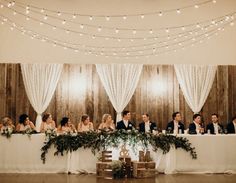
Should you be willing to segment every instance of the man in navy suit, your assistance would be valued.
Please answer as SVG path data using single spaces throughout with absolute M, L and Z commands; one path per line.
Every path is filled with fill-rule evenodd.
M 157 130 L 156 124 L 155 122 L 151 122 L 149 119 L 149 114 L 146 113 L 142 115 L 143 123 L 142 121 L 139 125 L 139 132 L 145 133 L 145 132 L 149 133 L 147 132 L 151 132 L 152 134 L 153 130 Z
M 130 122 L 131 116 L 130 111 L 126 111 L 126 110 L 122 112 L 122 115 L 123 119 L 121 121 L 117 122 L 117 124 L 116 129 L 118 130 L 122 129 L 127 130 L 131 130 L 135 127 L 134 126 L 131 121 Z
M 166 129 L 167 132 L 169 133 L 173 133 L 175 131 L 177 133 L 179 133 L 180 130 L 182 134 L 183 132 L 184 134 L 184 124 L 181 122 L 182 118 L 180 112 L 175 112 L 172 114 L 172 118 L 173 120 L 168 123 Z
M 213 134 L 223 133 L 224 131 L 223 127 L 220 123 L 219 125 L 218 118 L 218 114 L 215 114 L 215 113 L 211 115 L 212 121 L 211 123 L 207 125 L 207 131 L 210 130 L 210 133 Z
M 232 122 L 228 123 L 227 128 L 227 133 L 234 134 L 236 133 L 236 117 L 235 115 L 232 119 Z
M 189 124 L 189 134 L 197 134 L 204 133 L 204 129 L 201 125 L 201 115 L 199 114 L 194 114 L 193 117 L 193 122 Z

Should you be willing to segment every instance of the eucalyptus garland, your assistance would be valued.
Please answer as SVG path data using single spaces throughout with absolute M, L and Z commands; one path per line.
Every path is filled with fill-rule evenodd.
M 86 132 L 80 132 L 76 134 L 66 134 L 57 136 L 53 136 L 45 142 L 45 145 L 41 148 L 42 152 L 41 156 L 41 160 L 45 163 L 46 159 L 46 154 L 49 148 L 53 145 L 56 149 L 55 155 L 59 154 L 63 156 L 65 152 L 69 152 L 75 151 L 79 148 L 91 148 L 91 150 L 94 154 L 102 150 L 105 150 L 110 147 L 118 147 L 121 143 L 130 145 L 134 151 L 137 146 L 141 145 L 143 149 L 147 149 L 151 145 L 154 151 L 161 149 L 164 154 L 168 153 L 171 147 L 180 148 L 190 153 L 193 159 L 197 159 L 197 155 L 195 149 L 191 144 L 187 138 L 183 137 L 179 137 L 172 135 L 158 134 L 160 135 L 154 135 L 150 133 L 140 133 L 134 130 L 130 131 L 120 130 L 109 132 L 105 131 L 97 132 L 92 131 Z

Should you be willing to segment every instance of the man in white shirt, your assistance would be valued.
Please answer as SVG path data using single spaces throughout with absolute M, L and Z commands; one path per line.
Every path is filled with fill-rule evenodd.
M 142 120 L 144 121 L 140 123 L 139 126 L 139 132 L 148 133 L 150 132 L 151 133 L 154 131 L 152 130 L 157 130 L 156 124 L 155 122 L 151 122 L 149 118 L 149 114 L 146 113 L 142 115 Z
M 199 114 L 194 114 L 193 117 L 193 122 L 189 124 L 189 134 L 197 134 L 204 133 L 204 128 L 200 125 L 201 123 L 201 115 Z
M 174 134 L 180 133 L 178 132 L 184 133 L 184 124 L 181 122 L 182 118 L 180 112 L 175 112 L 172 114 L 172 118 L 173 120 L 168 123 L 166 129 L 167 132 L 170 133 L 176 133 Z
M 224 131 L 223 127 L 220 123 L 219 125 L 219 121 L 218 114 L 215 114 L 215 113 L 211 115 L 212 122 L 211 123 L 207 125 L 207 131 L 210 130 L 210 134 L 214 134 L 223 133 Z
M 236 117 L 235 115 L 232 119 L 232 120 L 227 126 L 227 133 L 234 134 L 236 133 Z

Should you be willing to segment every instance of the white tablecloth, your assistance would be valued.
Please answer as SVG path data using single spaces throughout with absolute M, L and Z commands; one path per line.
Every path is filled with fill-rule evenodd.
M 65 172 L 78 173 L 82 172 L 95 173 L 96 169 L 97 155 L 93 155 L 90 149 L 84 149 L 82 148 L 77 151 L 60 156 L 54 156 L 55 149 L 52 147 L 46 155 L 46 162 L 44 165 L 40 159 L 41 151 L 45 138 L 44 134 L 31 135 L 30 139 L 27 135 L 18 134 L 14 134 L 10 139 L 0 136 L 0 173 L 56 173 Z M 151 151 L 151 156 L 156 163 L 156 167 L 159 172 L 163 172 L 167 174 L 178 173 L 236 173 L 236 135 L 182 135 L 189 139 L 192 144 L 196 148 L 198 159 L 193 160 L 188 152 L 180 149 L 177 150 L 173 148 L 164 156 L 161 151 L 155 152 Z M 138 148 L 136 154 L 131 149 L 129 153 L 133 161 L 138 159 Z M 118 159 L 119 155 L 119 149 L 113 149 L 113 159 Z

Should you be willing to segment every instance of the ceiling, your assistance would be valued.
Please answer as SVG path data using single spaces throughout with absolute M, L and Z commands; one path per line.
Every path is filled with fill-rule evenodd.
M 4 24 L 0 24 L 0 63 L 8 62 L 19 63 L 27 62 L 32 63 L 46 62 L 59 63 L 129 63 L 160 64 L 203 64 L 236 65 L 236 21 L 234 27 L 230 24 L 236 17 L 230 14 L 236 11 L 236 0 L 217 0 L 215 4 L 211 1 L 201 0 L 164 0 L 98 0 L 94 1 L 90 0 L 53 0 L 49 1 L 43 0 L 39 1 L 33 0 L 16 0 L 14 5 L 7 6 L 8 4 L 6 0 L 0 0 L 0 4 L 5 5 L 0 10 L 0 16 Z M 198 30 L 196 27 L 197 23 L 201 26 Z M 229 13 L 229 20 L 225 19 Z M 76 18 L 71 17 L 76 13 Z M 7 18 L 6 23 L 2 18 Z M 56 26 L 55 31 L 52 27 Z M 39 11 L 44 8 L 43 12 Z M 22 30 L 25 31 L 23 36 Z M 180 13 L 176 12 L 180 9 Z M 66 43 L 70 43 L 69 47 Z M 62 13 L 66 12 L 70 14 Z

